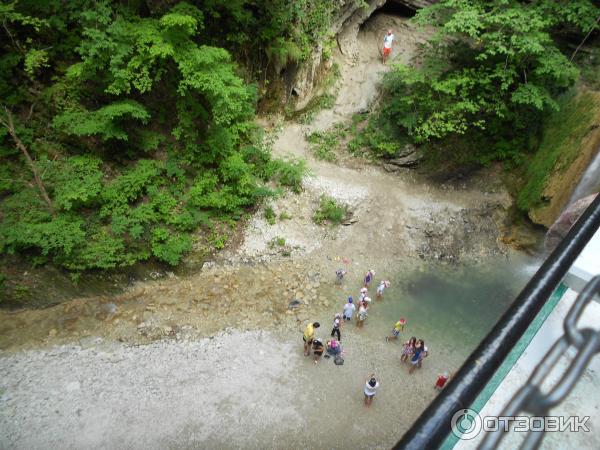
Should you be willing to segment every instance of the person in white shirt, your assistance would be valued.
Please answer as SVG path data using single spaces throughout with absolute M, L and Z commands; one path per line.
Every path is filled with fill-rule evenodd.
M 343 312 L 343 317 L 344 321 L 350 321 L 352 318 L 353 314 L 356 309 L 356 307 L 353 303 L 353 298 L 349 296 L 348 301 L 344 307 Z
M 386 62 L 392 50 L 392 44 L 395 37 L 392 33 L 392 32 L 391 28 L 384 37 L 383 49 L 382 60 L 383 64 L 386 64 Z
M 343 325 L 342 314 L 336 312 L 333 322 L 332 326 L 331 337 L 334 337 L 334 335 L 337 335 L 337 340 L 341 342 L 341 338 L 340 329 L 341 329 Z
M 376 297 L 377 299 L 381 299 L 383 298 L 384 290 L 390 286 L 390 282 L 386 280 L 382 280 L 378 286 L 376 292 Z
M 370 406 L 378 388 L 379 388 L 379 384 L 375 377 L 375 374 L 370 374 L 365 383 L 364 392 L 364 402 L 365 406 L 370 407 Z

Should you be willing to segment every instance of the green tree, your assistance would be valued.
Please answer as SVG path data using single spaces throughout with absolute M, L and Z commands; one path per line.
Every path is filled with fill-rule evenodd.
M 175 266 L 192 246 L 192 237 L 211 241 L 213 223 L 234 221 L 271 191 L 264 184 L 272 178 L 298 189 L 303 165 L 273 160 L 261 146 L 260 134 L 253 122 L 257 88 L 241 79 L 240 70 L 228 50 L 210 44 L 219 40 L 207 37 L 204 15 L 217 13 L 182 2 L 148 2 L 159 7 L 149 11 L 145 3 L 78 0 L 71 2 L 22 0 L 1 6 L 3 65 L 0 69 L 0 90 L 7 106 L 0 118 L 0 152 L 3 201 L 0 205 L 0 254 L 18 253 L 34 257 L 35 262 L 51 261 L 70 270 L 107 269 L 128 265 L 153 257 Z
M 600 10 L 587 0 L 563 1 L 537 0 L 527 2 L 514 0 L 444 0 L 439 3 L 420 10 L 415 20 L 421 25 L 435 27 L 435 34 L 424 46 L 419 56 L 417 68 L 397 65 L 387 79 L 386 86 L 392 97 L 388 110 L 389 115 L 418 142 L 444 138 L 453 135 L 462 135 L 477 129 L 497 139 L 505 133 L 517 134 L 537 123 L 544 111 L 557 109 L 556 95 L 575 83 L 579 71 L 558 48 L 554 34 L 567 28 L 586 34 L 594 26 Z

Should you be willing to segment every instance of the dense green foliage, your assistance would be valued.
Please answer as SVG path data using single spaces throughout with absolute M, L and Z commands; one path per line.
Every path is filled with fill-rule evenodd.
M 313 41 L 323 34 L 336 2 L 306 0 L 298 2 L 206 1 L 195 4 L 166 2 L 49 1 L 21 0 L 0 5 L 0 19 L 3 25 L 0 62 L 0 96 L 3 102 L 0 133 L 0 188 L 3 199 L 0 208 L 0 253 L 27 254 L 36 265 L 51 261 L 70 270 L 105 269 L 124 266 L 153 257 L 175 266 L 197 240 L 222 248 L 227 237 L 212 230 L 220 223 L 231 223 L 271 192 L 265 183 L 271 179 L 298 192 L 304 168 L 303 162 L 272 160 L 253 121 L 257 94 L 255 86 L 244 81 L 239 68 L 226 48 L 282 60 L 289 58 L 301 59 Z
M 461 145 L 467 148 L 473 160 L 482 163 L 499 159 L 519 163 L 523 151 L 531 147 L 530 137 L 538 132 L 543 115 L 558 109 L 557 95 L 573 85 L 578 76 L 578 69 L 559 48 L 560 37 L 569 33 L 580 41 L 587 32 L 598 25 L 596 21 L 600 11 L 590 0 L 536 0 L 532 1 L 502 0 L 444 0 L 418 12 L 415 21 L 421 25 L 434 27 L 434 34 L 422 48 L 416 68 L 397 65 L 387 78 L 386 85 L 390 100 L 384 107 L 384 117 L 400 127 L 418 143 L 450 142 L 450 149 L 462 135 Z
M 569 167 L 577 156 L 582 142 L 591 129 L 596 126 L 597 119 L 600 115 L 600 94 L 584 91 L 575 96 L 570 93 L 558 99 L 560 110 L 548 116 L 544 121 L 544 130 L 539 148 L 527 166 L 525 173 L 526 182 L 517 197 L 517 205 L 522 211 L 527 211 L 542 204 L 543 200 L 543 193 L 547 180 L 557 171 L 561 171 Z

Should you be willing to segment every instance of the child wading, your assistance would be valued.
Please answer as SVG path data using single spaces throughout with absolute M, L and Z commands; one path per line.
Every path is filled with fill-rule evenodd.
M 342 317 L 341 313 L 337 313 L 334 318 L 333 323 L 333 327 L 331 333 L 331 337 L 334 337 L 334 335 L 338 335 L 337 336 L 338 341 L 341 341 L 341 337 L 340 330 L 343 324 Z
M 400 334 L 401 330 L 402 332 L 405 324 L 406 324 L 406 320 L 403 318 L 401 318 L 397 321 L 392 330 L 392 336 L 390 336 L 386 337 L 386 341 L 391 340 L 396 340 Z
M 380 300 L 383 299 L 384 290 L 390 286 L 392 284 L 388 281 L 386 280 L 382 280 L 384 281 L 381 281 L 377 288 L 376 293 L 376 298 Z
M 406 341 L 403 345 L 402 349 L 401 362 L 405 362 L 407 361 L 409 357 L 412 357 L 415 345 L 416 345 L 416 337 L 411 337 L 409 341 Z
M 364 392 L 364 402 L 365 406 L 370 407 L 373 399 L 379 386 L 379 384 L 375 378 L 375 374 L 370 374 L 365 383 Z
M 362 303 L 365 298 L 368 294 L 368 290 L 366 287 L 362 287 L 360 291 L 359 300 L 359 304 Z
M 340 268 L 336 270 L 336 275 L 338 283 L 339 284 L 341 285 L 344 277 L 347 272 L 344 269 Z
M 365 302 L 362 302 L 359 308 L 357 316 L 357 327 L 362 327 L 367 316 L 367 309 L 365 305 Z

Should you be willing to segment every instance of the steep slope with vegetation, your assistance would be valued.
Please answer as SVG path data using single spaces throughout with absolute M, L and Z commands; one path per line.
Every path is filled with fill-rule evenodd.
M 290 68 L 309 64 L 315 48 L 331 54 L 336 43 L 330 27 L 358 10 L 371 11 L 384 2 L 353 0 L 258 0 L 149 1 L 60 1 L 18 0 L 0 5 L 2 55 L 0 59 L 0 254 L 6 266 L 22 256 L 34 266 L 50 264 L 76 272 L 120 268 L 150 259 L 176 266 L 192 248 L 221 249 L 236 222 L 283 185 L 298 191 L 304 169 L 303 162 L 274 160 L 255 122 L 256 107 L 282 106 L 278 94 Z M 597 37 L 598 9 L 591 0 L 525 2 L 513 0 L 475 1 L 445 0 L 420 10 L 415 22 L 438 32 L 421 49 L 416 67 L 397 65 L 386 78 L 380 111 L 351 143 L 351 148 L 368 147 L 379 157 L 389 157 L 410 140 L 421 146 L 429 160 L 448 171 L 500 161 L 523 169 L 542 140 L 543 118 L 560 109 L 559 97 L 579 79 L 578 53 Z M 526 192 L 541 191 L 527 184 Z
M 0 5 L 3 53 L 0 76 L 0 140 L 1 158 L 0 253 L 27 255 L 35 265 L 51 262 L 71 270 L 104 269 L 125 266 L 153 257 L 175 266 L 196 240 L 222 247 L 227 227 L 261 198 L 273 192 L 264 184 L 271 179 L 298 190 L 302 164 L 272 160 L 253 121 L 257 97 L 257 85 L 247 83 L 255 76 L 262 76 L 263 87 L 271 64 L 284 64 L 288 58 L 300 60 L 326 29 L 336 2 L 306 0 L 298 2 L 210 1 L 196 2 L 196 6 L 183 2 L 92 2 L 85 0 L 69 2 L 23 0 Z M 246 72 L 231 57 L 232 50 Z
M 517 204 L 522 211 L 528 211 L 529 217 L 536 223 L 550 227 L 564 209 L 575 187 L 573 180 L 578 180 L 598 151 L 600 144 L 600 91 L 592 91 L 581 86 L 577 91 L 573 90 L 559 98 L 560 110 L 548 116 L 544 122 L 540 145 L 525 169 L 525 182 L 517 198 Z
M 419 11 L 413 21 L 436 30 L 436 34 L 422 49 L 416 67 L 397 65 L 387 77 L 385 85 L 387 92 L 380 114 L 366 130 L 373 134 L 375 144 L 387 141 L 381 130 L 387 133 L 389 141 L 408 138 L 421 145 L 428 160 L 450 172 L 500 161 L 513 168 L 527 168 L 530 158 L 539 147 L 546 118 L 559 111 L 565 101 L 559 100 L 561 94 L 573 87 L 580 75 L 580 68 L 586 72 L 589 60 L 580 65 L 576 54 L 597 37 L 600 9 L 589 0 L 563 1 L 479 1 L 445 0 Z M 523 174 L 527 192 L 531 193 L 532 172 L 525 170 Z M 530 204 L 522 199 L 530 194 L 522 193 L 518 205 L 526 211 Z M 393 155 L 397 146 L 389 145 L 389 154 Z M 381 145 L 375 145 L 374 149 L 379 154 Z M 547 120 L 547 127 L 554 126 Z

